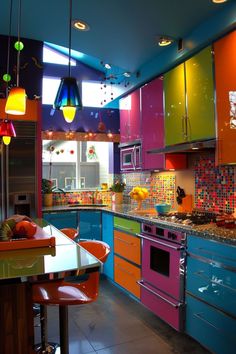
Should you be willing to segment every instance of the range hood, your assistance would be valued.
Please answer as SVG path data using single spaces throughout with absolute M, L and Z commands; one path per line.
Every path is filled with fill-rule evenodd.
M 186 152 L 196 152 L 200 150 L 202 150 L 215 149 L 216 145 L 216 140 L 214 139 L 210 139 L 208 140 L 198 141 L 194 142 L 184 143 L 168 146 L 167 146 L 163 148 L 152 149 L 147 152 L 151 154 L 165 153 L 169 153 Z

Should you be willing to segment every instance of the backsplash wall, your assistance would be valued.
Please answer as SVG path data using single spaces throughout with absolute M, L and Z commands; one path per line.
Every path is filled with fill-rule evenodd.
M 144 206 L 152 206 L 157 203 L 164 201 L 171 204 L 172 208 L 176 208 L 176 193 L 177 185 L 181 185 L 187 193 L 193 194 L 193 207 L 200 210 L 220 212 L 233 213 L 236 207 L 236 167 L 232 166 L 225 166 L 215 167 L 215 158 L 213 153 L 204 153 L 200 154 L 195 154 L 190 157 L 189 169 L 183 171 L 154 173 L 148 172 L 127 173 L 122 175 L 126 182 L 126 188 L 124 194 L 124 202 L 136 205 L 135 201 L 131 200 L 128 194 L 134 186 L 146 187 L 149 191 L 149 197 L 143 203 Z
M 195 175 L 195 207 L 198 209 L 202 209 L 210 211 L 233 213 L 236 205 L 236 195 L 235 172 L 235 166 L 225 166 L 215 167 L 215 159 L 213 153 L 212 155 L 208 154 L 210 155 L 200 157 L 196 160 L 194 169 Z

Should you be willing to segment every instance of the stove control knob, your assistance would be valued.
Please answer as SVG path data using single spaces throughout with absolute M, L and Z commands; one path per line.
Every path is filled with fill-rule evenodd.
M 169 232 L 168 233 L 168 238 L 173 239 L 171 240 L 176 240 L 177 239 L 177 235 L 175 233 Z
M 151 226 L 145 225 L 144 226 L 144 231 L 151 233 L 152 229 Z

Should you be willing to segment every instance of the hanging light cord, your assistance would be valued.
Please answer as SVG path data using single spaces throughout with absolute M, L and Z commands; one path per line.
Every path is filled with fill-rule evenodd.
M 9 21 L 9 28 L 8 39 L 7 56 L 7 75 L 9 75 L 9 70 L 10 54 L 10 50 L 11 34 L 12 18 L 12 0 L 11 0 L 10 4 L 10 8 L 9 15 L 10 16 Z M 8 82 L 9 82 L 7 79 L 6 86 L 6 97 L 8 97 Z
M 20 35 L 21 19 L 21 0 L 19 0 L 18 5 L 18 46 L 20 46 Z M 18 48 L 17 55 L 17 87 L 19 87 L 19 78 L 20 62 L 20 51 L 19 49 L 21 48 Z
M 69 0 L 70 2 L 69 23 L 69 63 L 68 67 L 69 73 L 69 78 L 71 75 L 71 30 L 72 14 L 72 0 Z

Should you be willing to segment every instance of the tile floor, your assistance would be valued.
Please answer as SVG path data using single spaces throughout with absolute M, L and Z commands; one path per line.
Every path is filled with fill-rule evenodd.
M 180 354 L 190 353 L 195 354 L 206 354 L 210 353 L 198 343 L 186 335 L 179 333 L 166 324 L 132 298 L 105 279 L 101 279 L 100 295 L 97 301 L 88 305 L 76 306 L 70 306 L 69 311 L 70 354 L 90 354 L 94 353 L 99 354 L 169 354 L 173 353 Z M 49 341 L 58 342 L 58 310 L 57 306 L 50 306 L 48 311 Z M 35 334 L 36 342 L 39 342 L 39 335 L 40 331 L 39 327 L 35 327 Z

